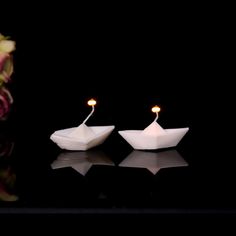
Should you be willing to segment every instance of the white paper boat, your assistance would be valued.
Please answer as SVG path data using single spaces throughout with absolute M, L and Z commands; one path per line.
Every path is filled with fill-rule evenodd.
M 78 172 L 83 175 L 87 175 L 86 174 L 90 168 L 94 165 L 106 165 L 113 166 L 115 165 L 103 152 L 99 151 L 87 151 L 85 152 L 67 152 L 59 154 L 59 155 L 55 161 L 51 164 L 52 169 L 56 169 L 70 167 L 74 169 Z
M 162 168 L 180 167 L 184 166 L 188 166 L 188 164 L 176 150 L 168 150 L 170 151 L 154 152 L 134 151 L 125 158 L 119 165 L 121 167 L 143 168 L 147 169 L 154 174 L 155 174 Z
M 148 135 L 143 131 L 145 130 L 130 130 L 118 131 L 118 132 L 134 149 L 141 150 L 153 150 L 162 148 L 175 147 L 181 140 L 187 132 L 188 132 L 189 128 L 179 128 L 175 129 L 164 129 L 165 132 L 162 132 L 156 135 Z
M 111 133 L 115 127 L 116 126 L 90 126 L 92 127 L 88 127 L 93 131 L 93 134 L 89 136 L 85 137 L 73 137 L 69 136 L 79 127 L 70 128 L 56 131 L 51 135 L 50 139 L 57 144 L 60 148 L 68 150 L 72 150 L 76 151 L 82 150 L 84 151 L 99 145 L 102 144 Z

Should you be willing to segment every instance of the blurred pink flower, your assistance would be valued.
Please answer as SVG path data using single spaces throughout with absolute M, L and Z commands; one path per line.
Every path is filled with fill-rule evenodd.
M 0 72 L 4 71 L 3 70 L 3 67 L 5 62 L 9 56 L 9 54 L 0 52 Z
M 4 64 L 6 60 L 9 56 L 9 54 L 5 53 L 0 53 L 0 72 L 2 72 Z
M 4 119 L 7 115 L 10 109 L 10 105 L 14 102 L 13 101 L 12 97 L 10 93 L 6 88 L 2 87 L 0 89 L 0 119 Z
M 11 76 L 13 72 L 13 58 L 11 53 L 15 50 L 15 42 L 11 40 L 9 40 L 9 37 L 6 37 L 0 33 L 0 120 L 5 120 L 10 109 L 10 105 L 12 104 L 13 100 L 10 92 L 7 90 L 6 85 L 10 80 Z
M 0 84 L 3 83 L 7 83 L 10 79 L 11 74 L 12 76 L 13 70 L 13 64 L 11 55 L 7 54 L 9 53 L 0 52 Z

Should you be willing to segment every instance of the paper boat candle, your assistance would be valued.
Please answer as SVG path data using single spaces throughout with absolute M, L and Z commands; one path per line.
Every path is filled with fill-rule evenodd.
M 90 126 L 90 127 L 85 124 L 86 122 L 93 113 L 95 109 L 94 108 L 95 104 L 96 106 L 96 100 L 92 99 L 88 101 L 88 105 L 93 107 L 91 112 L 83 122 L 82 124 L 77 127 L 59 130 L 54 132 L 51 136 L 50 139 L 57 144 L 60 148 L 68 150 L 72 150 L 76 151 L 82 150 L 84 151 L 99 145 L 103 143 L 111 133 L 115 127 L 116 126 Z
M 114 164 L 103 152 L 99 151 L 94 151 L 90 150 L 92 151 L 80 152 L 67 152 L 59 154 L 59 155 L 55 161 L 51 164 L 52 169 L 56 169 L 70 167 L 72 168 L 84 176 L 89 170 L 93 165 L 103 165 L 114 166 Z
M 125 158 L 119 165 L 121 167 L 142 168 L 144 168 L 148 169 L 151 173 L 156 174 L 160 169 L 164 168 L 181 167 L 188 166 L 188 164 L 176 150 L 168 150 L 170 151 L 155 152 L 135 151 L 134 151 Z
M 188 127 L 184 128 L 168 129 L 164 129 L 156 122 L 158 118 L 158 113 L 161 109 L 157 106 L 156 106 L 152 108 L 152 112 L 156 113 L 156 117 L 154 121 L 147 127 L 143 130 L 130 130 L 118 131 L 121 136 L 135 149 L 142 150 L 151 150 L 163 148 L 173 147 L 177 145 L 185 135 L 188 131 L 189 129 Z

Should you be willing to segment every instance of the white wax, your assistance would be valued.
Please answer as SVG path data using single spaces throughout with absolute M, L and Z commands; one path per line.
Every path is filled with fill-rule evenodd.
M 164 134 L 167 132 L 155 121 L 153 122 L 147 127 L 142 131 L 142 134 L 153 136 L 162 135 L 160 134 Z
M 86 140 L 94 137 L 95 135 L 95 134 L 92 129 L 87 126 L 88 125 L 82 124 L 79 126 L 71 132 L 68 136 L 71 138 L 82 139 Z

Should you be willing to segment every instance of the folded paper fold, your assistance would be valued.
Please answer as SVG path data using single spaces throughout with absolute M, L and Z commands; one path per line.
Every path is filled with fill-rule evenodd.
M 141 150 L 152 150 L 156 149 L 173 147 L 177 146 L 177 145 L 185 135 L 188 132 L 189 128 L 178 128 L 176 129 L 164 129 L 165 132 L 160 132 L 156 134 L 153 132 L 148 134 L 142 130 L 130 130 L 118 131 L 118 132 L 134 149 Z
M 78 127 L 59 130 L 54 132 L 50 137 L 50 139 L 54 142 L 61 148 L 67 150 L 75 150 L 73 151 L 79 150 L 77 151 L 82 150 L 84 151 L 99 145 L 103 143 L 108 137 L 111 133 L 115 127 L 116 126 L 93 126 L 89 127 L 84 124 L 83 124 Z

